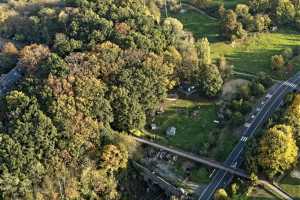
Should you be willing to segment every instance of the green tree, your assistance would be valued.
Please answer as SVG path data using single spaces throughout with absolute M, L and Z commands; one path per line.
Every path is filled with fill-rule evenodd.
M 82 42 L 78 40 L 73 39 L 69 39 L 65 34 L 61 33 L 57 33 L 55 36 L 54 45 L 54 49 L 60 56 L 64 57 L 74 51 L 77 50 L 81 49 L 82 45 Z
M 55 76 L 60 77 L 64 77 L 69 74 L 69 69 L 67 65 L 63 59 L 56 54 L 55 53 L 51 53 L 49 57 L 47 59 L 41 66 L 43 73 L 45 73 L 48 75 L 50 73 Z
M 138 129 L 143 128 L 146 122 L 146 117 L 145 113 L 142 109 L 141 105 L 137 101 L 136 97 L 132 96 L 130 96 L 130 94 L 128 90 L 124 88 L 113 88 L 111 94 L 111 103 L 113 110 L 114 116 L 114 120 L 112 123 L 113 127 L 118 130 L 122 130 L 126 131 L 134 129 Z
M 211 58 L 210 45 L 207 39 L 208 38 L 202 38 L 196 45 L 197 50 L 198 54 L 199 64 L 200 66 L 205 65 L 210 65 L 211 63 Z
M 5 109 L 6 120 L 2 120 L 3 127 L 3 133 L 0 134 L 0 149 L 1 169 L 5 170 L 0 175 L 1 184 L 5 180 L 5 186 L 1 186 L 0 191 L 4 196 L 6 198 L 26 198 L 26 196 L 32 194 L 34 190 L 40 183 L 49 166 L 49 162 L 56 153 L 56 147 L 58 136 L 57 130 L 52 123 L 51 119 L 46 116 L 39 108 L 37 101 L 34 97 L 28 97 L 23 92 L 13 91 L 5 98 Z
M 221 35 L 227 39 L 232 39 L 232 37 L 235 33 L 238 25 L 237 17 L 236 13 L 232 10 L 228 10 L 226 11 L 221 23 Z
M 276 16 L 278 23 L 283 24 L 288 24 L 293 23 L 296 12 L 295 13 L 295 8 L 291 1 L 287 0 L 279 0 L 276 9 Z
M 204 65 L 203 68 L 205 68 L 197 73 L 200 73 L 199 78 L 201 79 L 197 80 L 199 88 L 200 86 L 201 91 L 203 91 L 206 96 L 210 97 L 214 97 L 219 94 L 222 89 L 223 83 L 223 81 L 220 73 L 218 69 L 215 65 Z

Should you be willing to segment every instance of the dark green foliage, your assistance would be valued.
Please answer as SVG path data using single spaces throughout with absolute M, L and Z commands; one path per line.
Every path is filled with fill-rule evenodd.
M 0 137 L 1 143 L 0 152 L 1 168 L 5 172 L 1 174 L 0 179 L 7 181 L 5 187 L 1 187 L 0 191 L 6 196 L 15 197 L 21 194 L 30 193 L 32 190 L 32 184 L 37 184 L 45 173 L 46 171 L 49 159 L 56 153 L 55 146 L 57 140 L 58 134 L 56 129 L 49 118 L 39 109 L 36 99 L 27 96 L 21 92 L 12 91 L 5 99 L 6 114 L 2 120 L 4 126 Z M 6 179 L 18 179 L 20 181 L 14 182 Z M 19 193 L 15 193 L 15 189 L 20 191 Z
M 67 65 L 64 60 L 57 55 L 58 54 L 52 53 L 47 59 L 41 66 L 42 70 L 42 74 L 43 73 L 47 74 L 47 77 L 50 73 L 53 75 L 59 77 L 64 77 L 69 74 L 69 69 Z
M 143 128 L 145 124 L 146 120 L 146 118 L 145 114 L 142 109 L 141 105 L 138 102 L 137 98 L 134 96 L 130 96 L 130 95 L 129 91 L 124 88 L 113 88 L 111 98 L 111 102 L 114 113 L 114 116 L 113 127 L 118 130 L 131 130 L 137 128 Z
M 204 69 L 201 74 L 202 78 L 200 80 L 200 84 L 199 86 L 206 96 L 210 97 L 214 97 L 218 95 L 222 89 L 223 83 L 223 81 L 220 73 L 218 69 L 215 65 L 206 65 L 205 64 Z
M 76 50 L 80 50 L 82 46 L 82 42 L 78 40 L 73 39 L 69 39 L 66 35 L 62 33 L 57 33 L 55 37 L 54 46 L 55 51 L 61 56 L 63 57 Z

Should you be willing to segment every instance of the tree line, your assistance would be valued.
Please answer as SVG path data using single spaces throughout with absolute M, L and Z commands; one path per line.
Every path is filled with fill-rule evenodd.
M 209 43 L 206 37 L 196 42 L 191 34 L 183 30 L 183 25 L 177 20 L 173 18 L 160 19 L 157 8 L 148 1 L 136 0 L 108 0 L 88 1 L 67 0 L 55 5 L 44 5 L 22 10 L 11 5 L 1 9 L 0 20 L 0 36 L 22 43 L 21 47 L 10 43 L 5 44 L 1 51 L 0 64 L 4 64 L 8 70 L 16 66 L 24 71 L 25 76 L 12 91 L 1 99 L 0 132 L 0 193 L 4 199 L 125 199 L 125 192 L 119 193 L 126 171 L 128 160 L 135 152 L 131 141 L 124 139 L 123 132 L 144 127 L 148 116 L 155 112 L 170 90 L 186 80 L 197 86 L 199 94 L 211 98 L 219 95 L 224 81 L 230 74 L 230 69 L 223 61 L 214 65 L 211 59 Z

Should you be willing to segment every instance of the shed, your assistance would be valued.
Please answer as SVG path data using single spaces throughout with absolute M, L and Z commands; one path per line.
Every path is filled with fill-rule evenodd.
M 172 126 L 173 127 L 169 127 L 166 132 L 167 136 L 175 136 L 176 134 L 176 128 Z
M 157 130 L 158 128 L 156 124 L 154 123 L 153 123 L 149 126 L 151 126 L 151 130 Z

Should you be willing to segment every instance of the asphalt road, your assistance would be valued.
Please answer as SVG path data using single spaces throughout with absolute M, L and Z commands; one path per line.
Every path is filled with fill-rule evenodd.
M 5 93 L 9 92 L 16 82 L 22 78 L 23 76 L 23 75 L 20 69 L 16 67 L 15 67 L 0 80 L 0 96 L 4 95 Z
M 246 144 L 247 138 L 253 137 L 257 129 L 262 126 L 266 119 L 268 119 L 273 112 L 279 107 L 285 95 L 297 88 L 294 87 L 300 85 L 300 73 L 298 73 L 288 80 L 289 84 L 286 81 L 278 84 L 274 87 L 270 89 L 267 96 L 261 101 L 264 103 L 261 103 L 255 107 L 260 109 L 249 116 L 254 116 L 254 118 L 251 118 L 247 121 L 248 125 L 244 127 L 243 132 L 241 139 L 230 154 L 224 163 L 224 164 L 228 166 L 232 166 L 236 168 L 239 168 L 244 160 L 244 156 L 243 155 Z M 213 177 L 211 182 L 201 194 L 198 200 L 210 200 L 213 196 L 214 192 L 219 188 L 227 186 L 231 181 L 233 177 L 232 175 L 223 170 L 217 170 Z

